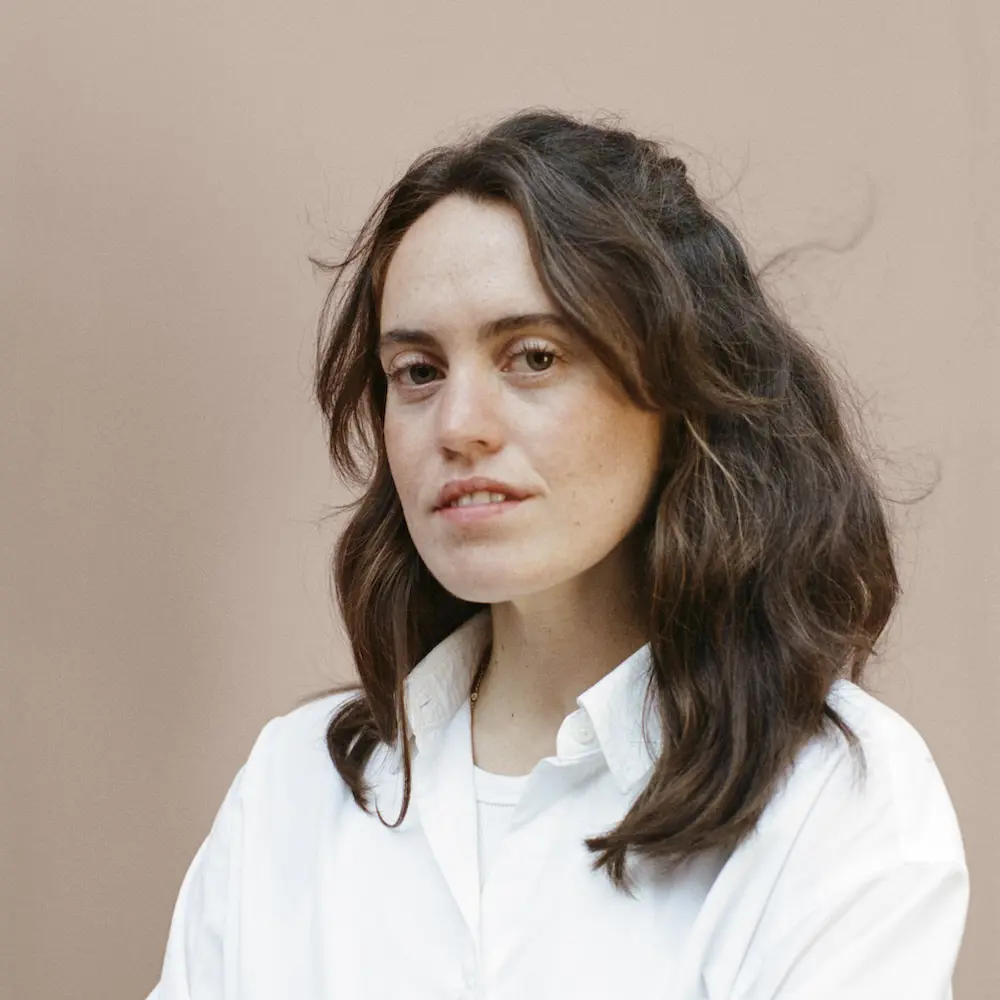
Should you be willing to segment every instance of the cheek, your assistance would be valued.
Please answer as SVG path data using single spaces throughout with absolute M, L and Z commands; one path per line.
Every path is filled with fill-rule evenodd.
M 417 487 L 416 471 L 419 466 L 419 456 L 414 446 L 417 443 L 409 439 L 404 422 L 394 419 L 388 410 L 384 422 L 383 439 L 389 468 L 398 494 L 405 508 L 415 495 Z
M 552 450 L 552 460 L 567 488 L 567 496 L 581 514 L 590 512 L 611 522 L 630 525 L 640 514 L 656 475 L 659 450 L 659 421 L 630 410 L 613 409 L 594 413 L 576 424 L 575 432 L 562 436 L 562 448 Z

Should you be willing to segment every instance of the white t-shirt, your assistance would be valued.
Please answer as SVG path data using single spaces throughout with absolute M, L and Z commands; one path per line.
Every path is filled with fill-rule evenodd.
M 772 800 L 752 836 L 730 855 L 710 851 L 669 877 L 640 877 L 634 899 L 614 889 L 604 872 L 594 872 L 584 838 L 613 828 L 643 787 L 656 753 L 642 738 L 639 721 L 649 648 L 639 650 L 581 695 L 559 730 L 555 755 L 541 760 L 525 780 L 501 825 L 479 819 L 471 744 L 469 683 L 490 624 L 487 611 L 459 628 L 423 660 L 407 678 L 406 705 L 414 735 L 412 800 L 405 821 L 394 829 L 359 810 L 326 754 L 325 728 L 332 711 L 347 695 L 328 696 L 265 725 L 183 879 L 173 914 L 161 977 L 149 1000 L 442 1000 L 478 997 L 484 1000 L 607 1000 L 620 997 L 677 1000 L 947 1000 L 968 906 L 968 877 L 958 820 L 925 741 L 900 716 L 850 682 L 838 681 L 829 698 L 862 740 L 868 763 L 867 781 L 860 783 L 842 737 L 817 738 L 802 751 L 788 780 Z M 378 808 L 389 823 L 397 818 L 403 790 L 398 751 L 380 747 L 368 771 Z M 495 799 L 498 783 L 480 775 L 480 790 Z
M 484 887 L 493 858 L 497 853 L 513 818 L 515 808 L 531 775 L 512 776 L 490 773 L 474 765 L 474 781 L 477 805 L 478 849 L 480 890 Z

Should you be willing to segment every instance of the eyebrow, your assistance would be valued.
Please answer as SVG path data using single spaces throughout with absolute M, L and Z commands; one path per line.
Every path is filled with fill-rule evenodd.
M 565 320 L 555 314 L 546 312 L 510 315 L 491 320 L 481 325 L 477 332 L 477 340 L 486 341 L 527 327 L 544 326 L 553 326 L 564 332 L 568 331 L 569 327 Z M 426 330 L 406 328 L 394 328 L 379 335 L 378 347 L 380 351 L 391 344 L 438 344 L 438 338 Z

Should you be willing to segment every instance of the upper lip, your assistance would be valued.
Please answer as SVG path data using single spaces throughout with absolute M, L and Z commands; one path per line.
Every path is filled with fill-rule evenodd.
M 463 495 L 479 492 L 501 493 L 510 499 L 523 500 L 532 494 L 494 479 L 483 477 L 473 477 L 466 479 L 449 481 L 444 485 L 439 493 L 435 509 L 440 509 L 448 505 Z

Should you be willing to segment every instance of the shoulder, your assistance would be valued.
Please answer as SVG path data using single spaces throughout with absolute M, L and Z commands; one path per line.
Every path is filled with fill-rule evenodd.
M 932 753 L 920 732 L 904 717 L 874 696 L 856 685 L 842 680 L 835 687 L 829 700 L 855 732 L 865 752 L 872 788 L 873 804 L 885 804 L 895 829 L 903 861 L 934 860 L 938 855 L 953 856 L 963 852 L 957 818 L 943 778 Z
M 904 762 L 910 759 L 924 759 L 932 757 L 928 747 L 920 733 L 909 721 L 883 701 L 863 688 L 845 679 L 834 682 L 826 702 L 838 711 L 856 732 L 860 739 L 873 748 L 884 747 L 891 752 L 894 760 Z
M 347 791 L 329 756 L 326 735 L 331 718 L 342 705 L 357 696 L 356 690 L 325 695 L 269 720 L 259 732 L 243 770 L 243 795 L 267 799 L 273 806 L 276 798 L 296 807 L 303 802 L 317 799 L 319 790 L 340 794 Z
M 851 748 L 841 733 L 834 731 L 817 738 L 802 751 L 785 785 L 772 804 L 774 813 L 788 812 L 790 821 L 800 826 L 807 842 L 822 843 L 826 850 L 862 851 L 873 865 L 962 860 L 964 853 L 957 817 L 938 766 L 924 738 L 908 720 L 870 693 L 845 679 L 835 682 L 827 701 L 858 738 L 860 754 Z
M 732 855 L 713 887 L 712 913 L 717 914 L 707 976 L 717 987 L 712 996 L 821 996 L 825 997 L 894 995 L 892 984 L 918 979 L 939 997 L 944 989 L 928 984 L 944 982 L 950 971 L 961 935 L 968 899 L 968 873 L 956 815 L 943 780 L 925 740 L 907 719 L 861 687 L 840 679 L 826 700 L 856 736 L 865 767 L 843 734 L 834 727 L 806 744 L 753 832 Z

